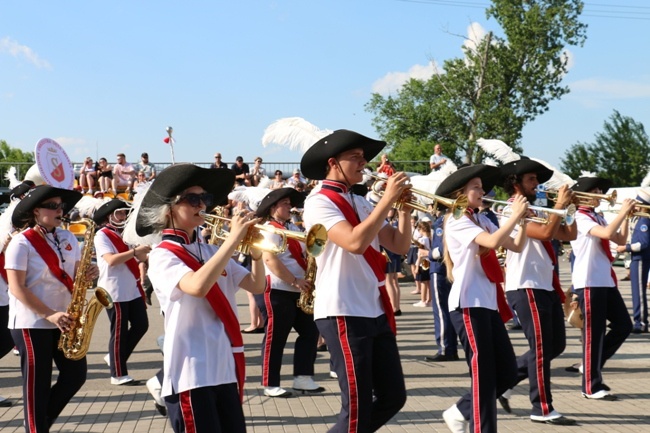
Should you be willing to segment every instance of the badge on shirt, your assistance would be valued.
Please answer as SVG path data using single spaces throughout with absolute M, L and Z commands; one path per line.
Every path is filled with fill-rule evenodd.
M 436 236 L 440 237 L 441 236 L 443 235 L 443 229 L 441 228 L 437 228 L 435 231 Z
M 645 233 L 646 232 L 648 231 L 648 226 L 644 224 L 645 225 L 641 225 L 640 230 L 640 231 Z

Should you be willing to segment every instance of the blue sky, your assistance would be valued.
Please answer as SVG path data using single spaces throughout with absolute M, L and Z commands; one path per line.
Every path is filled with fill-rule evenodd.
M 132 163 L 146 150 L 152 162 L 171 162 L 170 147 L 162 142 L 168 124 L 174 127 L 176 161 L 209 162 L 218 150 L 228 162 L 241 154 L 247 162 L 260 155 L 268 162 L 298 161 L 302 153 L 278 146 L 262 147 L 261 138 L 265 128 L 279 118 L 299 116 L 324 129 L 351 129 L 373 137 L 377 135 L 364 108 L 373 91 L 386 94 L 397 89 L 406 77 L 431 75 L 433 65 L 461 55 L 462 39 L 472 32 L 499 31 L 495 22 L 484 19 L 487 0 L 463 1 L 425 0 L 237 1 L 118 1 L 108 2 L 0 2 L 0 137 L 12 146 L 32 151 L 40 138 L 51 137 L 63 145 L 73 162 L 81 161 L 86 156 L 106 156 L 111 162 L 121 150 Z M 575 142 L 591 142 L 615 109 L 650 128 L 650 58 L 647 54 L 650 5 L 646 0 L 587 1 L 585 22 L 589 25 L 585 47 L 570 47 L 571 69 L 564 82 L 573 90 L 560 101 L 551 102 L 550 110 L 525 127 L 523 141 L 524 153 L 558 166 L 565 151 Z

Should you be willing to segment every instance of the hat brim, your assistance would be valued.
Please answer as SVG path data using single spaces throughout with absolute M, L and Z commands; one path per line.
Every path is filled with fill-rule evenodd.
M 499 179 L 502 171 L 497 167 L 489 165 L 479 164 L 478 165 L 466 166 L 457 170 L 446 178 L 438 187 L 435 194 L 440 196 L 449 197 L 454 192 L 463 188 L 470 180 L 479 177 L 482 182 L 482 189 L 487 193 L 492 189 Z
M 376 140 L 366 137 L 358 133 L 347 130 L 337 130 L 327 136 L 322 138 L 309 148 L 302 158 L 300 169 L 302 174 L 308 178 L 315 180 L 321 180 L 325 179 L 327 172 L 327 161 L 331 158 L 345 151 L 359 148 L 363 150 L 365 159 L 369 161 L 376 157 L 386 145 L 385 141 Z
M 77 191 L 59 188 L 48 185 L 41 185 L 30 189 L 16 207 L 12 216 L 12 223 L 15 228 L 23 228 L 32 216 L 35 208 L 46 200 L 56 197 L 60 197 L 65 206 L 66 212 L 69 212 L 81 198 L 82 194 Z
M 305 196 L 293 188 L 291 187 L 285 187 L 283 188 L 275 189 L 268 193 L 261 201 L 255 213 L 256 216 L 262 218 L 268 217 L 271 209 L 276 203 L 283 199 L 288 197 L 291 202 L 291 207 L 301 208 L 304 204 Z
M 92 218 L 95 223 L 98 224 L 105 222 L 112 213 L 119 209 L 130 209 L 130 204 L 118 198 L 114 198 L 101 206 L 95 211 Z
M 213 195 L 215 204 L 222 203 L 234 186 L 235 176 L 231 170 L 226 168 L 204 168 L 191 164 L 177 164 L 168 167 L 159 173 L 145 194 L 139 208 L 150 208 L 163 205 L 171 205 L 176 197 L 186 189 L 197 185 Z M 136 234 L 143 237 L 153 233 L 154 229 L 138 216 L 136 218 Z
M 582 192 L 588 192 L 598 187 L 604 194 L 612 187 L 613 183 L 611 180 L 603 178 L 597 177 L 580 177 L 576 182 L 571 188 L 573 191 Z
M 546 182 L 553 176 L 553 171 L 539 162 L 527 158 L 523 158 L 506 164 L 501 167 L 501 176 L 503 180 L 508 176 L 513 174 L 516 175 L 522 175 L 528 173 L 535 173 L 537 177 L 537 181 L 541 184 Z

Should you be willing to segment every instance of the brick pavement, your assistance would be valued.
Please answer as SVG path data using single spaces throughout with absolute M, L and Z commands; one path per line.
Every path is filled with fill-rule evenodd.
M 588 401 L 580 396 L 580 375 L 564 371 L 565 367 L 579 360 L 580 352 L 577 329 L 569 328 L 567 351 L 552 363 L 554 406 L 562 413 L 579 421 L 580 427 L 554 427 L 530 422 L 526 381 L 518 386 L 511 401 L 514 412 L 510 415 L 499 409 L 499 427 L 501 432 L 549 432 L 573 430 L 583 432 L 625 432 L 650 431 L 650 377 L 649 372 L 650 334 L 632 335 L 604 370 L 605 381 L 621 399 L 615 402 Z M 134 378 L 143 380 L 142 386 L 122 388 L 110 385 L 108 368 L 103 361 L 108 339 L 108 321 L 103 313 L 98 321 L 88 357 L 89 370 L 87 383 L 66 408 L 51 431 L 72 432 L 172 432 L 165 419 L 158 415 L 143 383 L 161 367 L 162 357 L 154 340 L 162 333 L 162 321 L 156 308 L 149 308 L 150 329 L 129 362 L 129 371 Z M 411 307 L 417 296 L 407 294 L 414 288 L 411 283 L 402 286 L 402 316 L 398 318 L 399 334 L 398 338 L 408 393 L 406 406 L 381 432 L 448 432 L 440 416 L 470 386 L 465 361 L 432 364 L 423 361 L 424 355 L 433 353 L 432 334 L 432 321 L 430 309 Z M 331 426 L 339 409 L 338 384 L 328 377 L 328 353 L 319 353 L 316 368 L 316 380 L 327 389 L 324 394 L 286 399 L 273 399 L 263 396 L 260 381 L 260 348 L 262 334 L 245 335 L 248 375 L 244 408 L 249 433 L 296 432 L 324 432 Z M 15 407 L 0 410 L 0 430 L 4 433 L 22 432 L 22 399 L 18 357 L 9 354 L 0 360 L 0 394 L 20 402 Z M 291 387 L 291 358 L 294 336 L 290 336 L 283 371 L 283 386 Z M 526 351 L 526 343 L 521 331 L 509 331 L 516 353 Z M 241 292 L 238 298 L 242 328 L 247 325 L 247 297 Z M 629 282 L 623 282 L 621 287 L 627 304 L 631 307 Z M 567 284 L 568 264 L 562 261 L 563 283 Z M 623 268 L 616 268 L 620 278 L 624 274 Z

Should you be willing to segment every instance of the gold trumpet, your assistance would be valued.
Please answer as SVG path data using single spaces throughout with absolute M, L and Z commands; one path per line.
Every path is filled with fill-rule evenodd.
M 576 208 L 574 204 L 570 204 L 566 209 L 555 209 L 529 205 L 527 209 L 544 213 L 548 215 L 553 214 L 560 216 L 567 225 L 570 225 L 574 223 L 575 219 Z M 544 217 L 536 216 L 529 216 L 524 219 L 530 222 L 534 222 L 545 225 L 549 223 L 550 218 L 548 216 Z M 512 204 L 509 202 L 484 198 L 482 200 L 490 203 L 503 205 L 506 207 Z M 502 212 L 501 216 L 508 218 L 512 214 L 509 212 Z
M 327 232 L 324 226 L 320 224 L 315 224 L 307 233 L 281 229 L 266 225 L 256 224 L 248 230 L 248 232 L 236 250 L 245 255 L 250 253 L 250 249 L 254 248 L 274 254 L 279 254 L 287 250 L 287 239 L 294 239 L 299 241 L 305 243 L 308 254 L 315 257 L 319 255 L 323 252 L 327 239 Z M 210 227 L 212 231 L 210 243 L 219 245 L 230 235 L 223 227 L 225 223 L 230 223 L 231 219 L 220 215 L 210 214 L 203 211 L 200 214 L 204 217 L 206 224 Z M 269 232 L 280 236 L 280 244 L 270 244 L 260 232 L 263 231 Z
M 648 205 L 637 202 L 631 212 L 627 216 L 627 218 L 639 217 L 643 217 L 650 218 L 650 205 Z M 621 211 L 617 209 L 613 209 L 611 210 L 605 210 L 602 212 L 606 212 L 618 214 Z M 620 202 L 616 204 L 621 204 Z
M 577 199 L 577 205 L 591 206 L 594 199 L 608 202 L 612 206 L 616 205 L 617 195 L 617 191 L 615 190 L 608 194 L 601 194 L 584 192 L 578 191 L 574 191 L 574 194 Z M 550 189 L 543 191 L 546 193 L 549 200 L 556 201 L 557 197 L 560 191 L 556 189 Z
M 440 196 L 421 190 L 411 188 L 409 191 L 413 194 L 426 198 L 432 201 L 433 213 L 440 204 L 452 210 L 453 218 L 458 219 L 463 215 L 469 204 L 467 196 L 461 195 L 455 200 Z M 429 212 L 428 206 L 410 198 L 402 197 L 393 204 L 394 208 L 399 210 L 406 206 L 422 212 Z M 381 197 L 383 196 L 386 179 L 373 174 L 370 175 L 375 181 L 371 187 L 371 191 Z

